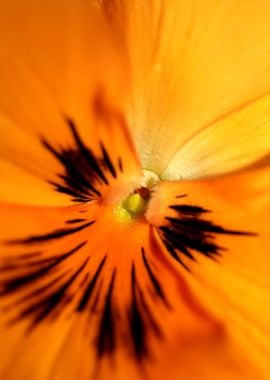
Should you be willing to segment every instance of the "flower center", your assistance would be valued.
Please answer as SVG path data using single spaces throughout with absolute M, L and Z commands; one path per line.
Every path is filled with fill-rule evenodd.
M 141 187 L 137 188 L 135 191 L 122 201 L 122 207 L 132 216 L 138 216 L 144 213 L 147 207 L 147 205 L 151 195 L 151 190 L 160 180 L 158 176 L 154 173 L 145 169 L 143 172 L 144 175 L 141 182 Z

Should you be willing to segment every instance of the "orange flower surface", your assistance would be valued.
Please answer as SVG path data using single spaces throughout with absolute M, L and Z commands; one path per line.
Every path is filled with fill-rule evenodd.
M 233 379 L 268 380 L 270 372 L 270 229 L 269 225 L 270 199 L 270 5 L 268 0 L 57 0 L 0 0 L 0 168 L 1 172 L 0 271 L 0 380 L 162 380 Z

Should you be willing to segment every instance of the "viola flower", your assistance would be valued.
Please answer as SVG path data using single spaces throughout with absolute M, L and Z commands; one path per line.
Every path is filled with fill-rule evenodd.
M 1 1 L 0 43 L 0 167 L 1 171 L 0 290 L 1 317 L 0 378 L 5 380 L 142 379 L 265 379 L 269 378 L 270 332 L 269 251 L 270 171 L 269 164 L 270 142 L 270 7 L 267 1 L 255 1 L 107 0 L 39 0 Z

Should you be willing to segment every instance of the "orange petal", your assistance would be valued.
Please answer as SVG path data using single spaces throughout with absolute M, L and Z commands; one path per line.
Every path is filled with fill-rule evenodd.
M 230 1 L 211 0 L 207 2 L 197 1 L 188 2 L 177 0 L 139 2 L 135 0 L 104 0 L 105 8 L 110 18 L 123 35 L 124 42 L 131 65 L 132 93 L 129 114 L 130 121 L 142 162 L 143 167 L 161 175 L 167 167 L 168 163 L 174 158 L 169 170 L 170 178 L 179 179 L 183 173 L 187 176 L 190 172 L 210 174 L 227 171 L 240 167 L 263 156 L 269 149 L 269 101 L 270 71 L 269 61 L 270 47 L 269 35 L 270 31 L 269 17 L 270 9 L 268 1 L 253 2 L 244 0 Z M 216 121 L 225 118 L 224 124 Z M 184 145 L 184 153 L 180 151 Z M 221 157 L 217 156 L 221 150 Z
M 148 210 L 148 220 L 158 227 L 165 226 L 159 229 L 161 237 L 170 250 L 172 255 L 179 258 L 191 271 L 189 282 L 195 292 L 200 292 L 202 302 L 226 327 L 227 334 L 234 346 L 240 348 L 242 353 L 258 370 L 257 378 L 266 378 L 269 372 L 270 334 L 269 325 L 270 311 L 268 306 L 270 301 L 269 284 L 270 266 L 268 256 L 270 240 L 268 217 L 270 206 L 269 186 L 270 182 L 270 172 L 269 167 L 263 167 L 224 177 L 204 180 L 165 182 L 158 187 Z
M 235 351 L 229 350 L 229 343 L 224 333 L 223 326 L 202 307 L 200 301 L 189 288 L 185 274 L 180 275 L 165 255 L 155 231 L 142 219 L 122 219 L 116 206 L 90 204 L 59 209 L 16 206 L 3 206 L 1 216 L 1 268 L 0 272 L 1 336 L 5 344 L 0 347 L 0 377 L 10 380 L 25 379 L 31 376 L 38 380 L 53 379 L 87 379 L 91 376 L 102 379 L 110 379 L 112 375 L 120 379 L 141 379 L 143 375 L 151 379 L 161 380 L 168 373 L 176 380 L 181 375 L 188 379 L 196 379 L 200 373 L 202 379 L 215 379 L 218 368 L 224 368 L 224 375 L 237 379 L 246 372 L 239 360 L 234 357 Z M 5 223 L 8 217 L 12 220 L 12 225 Z
M 123 118 L 120 112 L 125 96 L 126 71 L 124 67 L 120 48 L 115 41 L 99 9 L 93 3 L 64 2 L 42 1 L 36 4 L 29 0 L 22 4 L 17 1 L 10 4 L 6 2 L 1 3 L 0 42 L 0 120 L 1 125 L 0 136 L 0 162 L 2 174 L 0 195 L 2 201 L 43 205 L 69 204 L 67 197 L 52 192 L 48 181 L 54 182 L 59 174 L 63 175 L 63 165 L 43 146 L 44 139 L 56 148 L 63 150 L 74 146 L 75 137 L 68 125 L 67 118 L 72 119 L 76 125 L 79 135 L 87 138 L 86 145 L 95 150 L 101 140 L 107 151 L 111 149 L 118 149 L 118 158 L 128 151 L 127 160 L 134 162 L 134 152 Z M 132 165 L 128 162 L 125 167 Z M 107 64 L 110 56 L 110 65 Z
M 1 59 L 0 68 L 1 86 L 0 105 L 2 114 L 11 118 L 17 127 L 29 133 L 40 134 L 47 134 L 56 140 L 64 141 L 67 135 L 64 123 L 60 123 L 64 115 L 71 114 L 75 117 L 74 112 L 80 108 L 84 111 L 84 116 L 89 116 L 92 101 L 98 91 L 115 100 L 121 104 L 125 91 L 125 72 L 120 49 L 113 37 L 101 13 L 96 5 L 91 2 L 81 3 L 71 0 L 67 3 L 63 1 L 56 2 L 43 0 L 36 4 L 28 0 L 23 5 L 18 1 L 12 4 L 3 1 L 1 5 L 1 46 L 0 53 Z M 108 55 L 112 61 L 108 64 Z M 100 41 L 95 40 L 98 34 Z

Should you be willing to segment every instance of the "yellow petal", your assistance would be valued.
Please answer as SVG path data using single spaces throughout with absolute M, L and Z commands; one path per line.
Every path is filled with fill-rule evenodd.
M 269 36 L 270 32 L 269 16 L 270 10 L 268 1 L 263 0 L 256 2 L 247 0 L 227 1 L 212 0 L 208 1 L 185 1 L 175 0 L 139 2 L 135 0 L 107 0 L 105 3 L 109 16 L 121 30 L 131 66 L 132 89 L 131 104 L 129 111 L 130 122 L 144 169 L 151 169 L 161 176 L 172 158 L 173 160 L 167 174 L 172 178 L 177 179 L 183 174 L 213 174 L 231 170 L 262 157 L 269 149 L 269 106 L 270 72 L 269 60 L 270 48 Z M 200 164 L 200 157 L 204 157 L 204 162 Z M 232 134 L 231 128 L 238 129 Z M 219 149 L 222 157 L 218 159 Z M 235 157 L 239 157 L 239 161 L 235 162 Z M 183 155 L 180 151 L 184 145 Z
M 148 212 L 148 219 L 156 226 L 167 226 L 173 230 L 175 226 L 166 217 L 177 218 L 177 226 L 181 226 L 182 230 L 178 229 L 178 237 L 171 253 L 175 254 L 191 271 L 189 283 L 194 291 L 200 293 L 203 304 L 221 321 L 225 324 L 227 333 L 232 345 L 239 348 L 245 358 L 257 368 L 258 373 L 255 378 L 266 378 L 269 373 L 269 355 L 270 351 L 269 328 L 270 311 L 268 306 L 270 301 L 269 284 L 270 265 L 268 256 L 270 240 L 270 233 L 268 219 L 270 208 L 270 198 L 269 194 L 270 176 L 269 166 L 209 180 L 204 180 L 165 182 L 158 187 Z M 163 241 L 171 232 L 164 234 L 160 231 Z M 178 205 L 178 208 L 169 206 Z
M 164 178 L 170 179 L 189 178 L 198 178 L 227 173 L 248 166 L 269 154 L 270 148 L 270 96 L 268 95 L 252 103 L 247 104 L 209 125 L 205 127 L 184 144 L 170 162 L 162 176 Z

